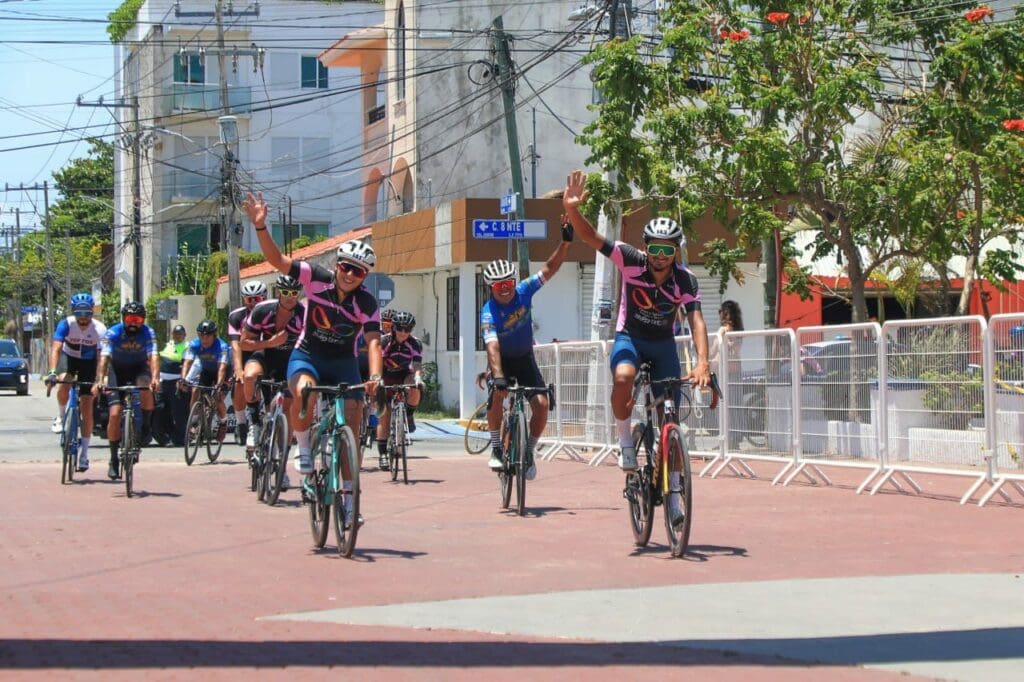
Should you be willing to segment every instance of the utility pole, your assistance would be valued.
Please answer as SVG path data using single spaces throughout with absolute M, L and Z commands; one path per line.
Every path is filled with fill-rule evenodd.
M 224 0 L 216 0 L 214 12 L 182 12 L 179 2 L 175 4 L 175 16 L 213 18 L 216 24 L 217 36 L 217 48 L 205 50 L 207 54 L 215 53 L 218 59 L 220 102 L 220 115 L 219 119 L 221 139 L 225 149 L 221 167 L 221 197 L 220 201 L 221 243 L 227 248 L 227 263 L 229 286 L 229 310 L 241 306 L 241 293 L 239 251 L 242 231 L 240 225 L 236 225 L 237 204 L 236 199 L 236 173 L 238 136 L 236 119 L 230 115 L 229 90 L 227 81 L 226 60 L 228 53 L 225 43 L 223 20 L 225 16 L 236 17 L 258 17 L 260 13 L 258 1 L 253 10 L 235 10 L 231 2 L 224 8 Z M 249 49 L 232 48 L 231 52 L 233 68 L 237 68 L 237 58 L 241 55 L 254 57 L 254 72 L 257 66 L 262 66 L 264 51 L 253 44 Z
M 132 216 L 132 229 L 128 236 L 122 242 L 133 245 L 133 290 L 132 299 L 142 302 L 144 298 L 142 239 L 141 232 L 141 135 L 139 103 L 138 96 L 133 96 L 130 102 L 105 103 L 102 96 L 95 102 L 85 102 L 80 95 L 76 100 L 77 107 L 100 107 L 112 109 L 131 108 L 133 113 L 132 153 L 133 159 L 133 171 L 132 194 L 133 203 Z
M 492 51 L 496 53 L 497 61 L 497 77 L 502 93 L 511 169 L 513 190 L 518 198 L 510 219 L 517 221 L 525 217 L 525 211 L 521 210 L 519 204 L 525 198 L 515 110 L 514 92 L 515 88 L 515 75 L 510 52 L 508 37 L 503 28 L 503 19 L 500 15 L 493 20 Z M 529 276 L 529 249 L 526 240 L 517 240 L 517 251 L 520 279 Z
M 16 337 L 18 346 L 22 351 L 26 351 L 23 336 L 23 321 L 21 309 L 21 303 L 20 288 L 15 287 L 14 299 L 16 327 Z M 16 263 L 21 263 L 20 230 L 20 208 L 14 208 L 15 218 L 14 247 L 14 259 Z
M 5 183 L 5 192 L 43 191 L 44 200 L 44 213 L 43 218 L 45 241 L 46 271 L 44 276 L 45 298 L 45 309 L 44 314 L 46 323 L 45 327 L 48 341 L 53 337 L 53 296 L 54 280 L 49 212 L 48 182 L 44 181 L 41 185 L 37 183 L 27 187 L 21 182 L 16 188 Z M 20 233 L 20 212 L 16 213 L 19 233 Z

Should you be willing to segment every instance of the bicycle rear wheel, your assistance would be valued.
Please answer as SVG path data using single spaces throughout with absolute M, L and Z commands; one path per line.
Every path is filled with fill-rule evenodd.
M 271 425 L 271 433 L 268 445 L 266 471 L 266 492 L 264 500 L 267 504 L 273 506 L 277 501 L 282 490 L 287 461 L 288 435 L 287 423 L 283 415 L 278 415 Z
M 526 485 L 526 472 L 528 468 L 527 457 L 527 425 L 525 415 L 521 412 L 515 416 L 515 430 L 514 473 L 516 477 L 516 512 L 520 517 L 525 513 Z
M 487 401 L 484 401 L 475 409 L 468 422 L 465 430 L 464 439 L 464 446 L 468 454 L 473 455 L 480 454 L 485 451 L 490 443 L 489 432 L 485 429 L 481 430 L 478 426 L 482 425 L 486 426 Z
M 333 511 L 335 534 L 338 552 L 343 556 L 350 557 L 354 550 L 359 527 L 359 455 L 354 435 L 348 426 L 343 426 L 336 434 L 337 461 L 339 489 L 333 491 Z M 351 492 L 346 492 L 343 488 L 343 480 L 341 465 L 343 458 L 347 460 L 350 473 Z M 351 509 L 346 509 L 346 497 L 351 498 Z
M 662 440 L 666 447 L 667 457 L 664 463 L 670 465 L 669 469 L 678 468 L 680 472 L 680 481 L 678 491 L 680 498 L 679 508 L 683 517 L 673 524 L 671 506 L 667 495 L 664 506 L 665 526 L 673 557 L 680 557 L 684 555 L 688 544 L 692 520 L 692 486 L 691 467 L 681 430 L 676 424 L 665 425 L 668 432 Z M 673 485 L 670 489 L 669 496 L 676 494 L 677 490 Z
M 646 546 L 649 541 L 653 527 L 654 504 L 649 473 L 653 455 L 651 450 L 652 438 L 645 434 L 644 424 L 636 424 L 632 434 L 637 454 L 637 471 L 626 474 L 624 494 L 628 502 L 628 509 L 635 545 L 639 547 Z
M 190 466 L 194 461 L 201 443 L 204 429 L 205 418 L 203 406 L 201 400 L 197 400 L 191 407 L 186 424 L 184 444 L 184 454 L 186 464 Z

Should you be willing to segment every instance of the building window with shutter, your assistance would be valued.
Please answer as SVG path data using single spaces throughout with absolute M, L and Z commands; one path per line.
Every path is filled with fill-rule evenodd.
M 447 351 L 459 351 L 459 280 L 458 276 L 449 276 L 446 282 L 446 313 Z
M 301 59 L 301 88 L 328 89 L 328 75 L 327 68 L 314 56 L 303 56 Z

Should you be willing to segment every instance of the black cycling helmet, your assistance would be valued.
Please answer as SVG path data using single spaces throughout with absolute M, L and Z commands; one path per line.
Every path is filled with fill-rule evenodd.
M 282 274 L 276 280 L 275 285 L 278 290 L 296 291 L 302 289 L 302 286 L 298 280 L 288 275 Z
M 142 315 L 145 319 L 146 313 L 145 305 L 137 301 L 128 301 L 122 306 L 121 313 L 122 317 L 129 315 Z
M 381 322 L 393 322 L 396 312 L 394 309 L 388 308 L 382 311 L 380 316 Z
M 197 327 L 197 333 L 201 335 L 208 334 L 216 334 L 217 330 L 217 326 L 216 322 L 209 320 L 202 320 Z
M 401 311 L 395 313 L 393 317 L 393 325 L 397 328 L 403 328 L 407 330 L 411 330 L 415 326 L 416 322 L 414 315 L 408 312 Z

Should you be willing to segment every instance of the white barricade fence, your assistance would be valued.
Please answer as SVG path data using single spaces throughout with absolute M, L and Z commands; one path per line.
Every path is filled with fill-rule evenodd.
M 590 452 L 592 460 L 606 453 L 610 448 L 613 426 L 609 403 L 611 379 L 604 342 L 561 342 L 535 346 L 535 353 L 553 349 L 555 370 L 553 382 L 556 387 L 556 407 L 544 436 L 554 435 L 554 440 L 542 456 L 548 460 L 561 453 L 577 460 L 583 460 L 585 450 Z
M 862 485 L 861 490 L 882 471 L 880 405 L 878 396 L 880 324 L 874 323 L 856 324 L 804 327 L 796 331 L 799 361 L 792 375 L 798 386 L 800 426 L 797 451 L 799 462 L 783 481 L 784 486 L 805 468 L 811 468 L 825 483 L 830 481 L 820 467 L 827 466 L 870 468 L 870 474 Z
M 986 323 L 983 317 L 968 316 L 955 318 L 888 321 L 882 327 L 883 349 L 881 354 L 879 399 L 885 422 L 884 471 L 871 490 L 872 494 L 896 475 L 917 491 L 922 490 L 909 474 L 916 472 L 961 476 L 977 479 L 962 503 L 989 477 L 985 455 L 990 448 L 987 423 L 994 414 L 987 406 L 984 387 Z
M 534 355 L 538 368 L 546 383 L 557 385 L 558 381 L 558 344 L 548 344 L 535 346 Z M 555 410 L 549 410 L 548 419 L 537 445 L 535 456 L 543 459 L 547 447 L 557 447 L 559 426 L 558 411 L 557 388 L 556 390 Z
M 722 442 L 722 421 L 725 404 L 723 399 L 715 410 L 708 409 L 713 398 L 710 391 L 689 390 L 683 389 L 678 407 L 680 422 L 685 435 L 687 448 L 691 456 L 713 459 L 720 457 Z M 680 336 L 675 338 L 683 375 L 687 374 L 696 363 L 698 356 L 691 336 Z M 709 355 L 712 372 L 718 372 L 717 366 L 720 357 L 721 335 L 709 336 Z
M 987 394 L 987 405 L 994 406 L 994 419 L 990 420 L 992 449 L 988 454 L 991 487 L 979 500 L 978 505 L 983 507 L 997 492 L 1007 503 L 1011 500 L 1003 490 L 1004 486 L 1012 487 L 1024 498 L 1024 314 L 1002 314 L 992 316 L 988 323 L 985 387 Z

